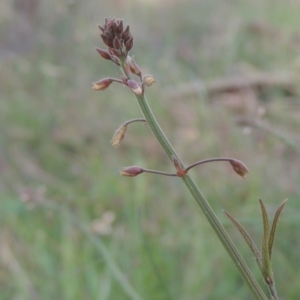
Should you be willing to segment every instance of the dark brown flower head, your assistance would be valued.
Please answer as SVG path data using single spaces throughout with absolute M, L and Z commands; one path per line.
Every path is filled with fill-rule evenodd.
M 105 24 L 102 26 L 98 26 L 102 33 L 101 35 L 100 35 L 105 45 L 108 46 L 108 52 L 118 58 L 122 57 L 126 58 L 128 53 L 133 45 L 133 38 L 130 32 L 129 25 L 123 32 L 123 20 L 119 19 L 112 18 L 110 19 L 105 19 Z

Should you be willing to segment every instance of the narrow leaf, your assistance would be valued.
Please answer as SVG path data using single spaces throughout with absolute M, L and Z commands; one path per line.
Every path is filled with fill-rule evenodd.
M 272 225 L 269 237 L 268 246 L 269 255 L 270 259 L 271 260 L 273 244 L 274 244 L 275 235 L 278 222 L 279 218 L 280 215 L 282 211 L 287 200 L 286 198 L 278 208 L 275 214 Z
M 246 231 L 239 223 L 239 222 L 234 219 L 228 212 L 224 211 L 223 211 L 226 215 L 232 222 L 239 231 L 248 245 L 255 257 L 260 269 L 262 270 L 262 262 L 261 255 L 257 247 L 254 242 Z
M 262 251 L 261 249 L 262 255 L 262 271 L 266 284 L 268 284 L 270 278 L 272 278 L 272 274 L 271 263 L 269 255 L 268 245 L 269 235 L 269 226 L 267 213 L 264 205 L 261 199 L 259 199 L 259 202 L 261 207 L 263 222 L 262 246 Z
M 261 199 L 259 199 L 260 204 L 262 213 L 263 223 L 263 228 L 264 236 L 266 240 L 268 239 L 269 231 L 269 225 L 268 216 L 264 205 Z

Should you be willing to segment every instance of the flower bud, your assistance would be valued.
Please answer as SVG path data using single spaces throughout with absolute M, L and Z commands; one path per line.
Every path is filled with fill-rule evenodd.
M 114 81 L 110 78 L 105 78 L 98 81 L 99 82 L 94 82 L 92 88 L 93 90 L 100 91 L 104 90 L 109 87 L 109 85 Z
M 128 25 L 125 30 L 124 30 L 122 34 L 122 39 L 124 40 L 128 38 L 126 37 L 128 37 L 130 33 L 130 29 L 129 25 Z
M 125 47 L 128 53 L 130 51 L 133 45 L 133 38 L 131 35 L 125 42 Z
M 242 177 L 245 178 L 245 177 L 249 172 L 248 168 L 246 166 L 242 161 L 238 160 L 230 160 L 230 164 L 231 164 L 235 172 Z
M 118 148 L 119 147 L 121 142 L 124 138 L 126 133 L 127 127 L 127 125 L 121 125 L 116 131 L 111 141 L 112 145 L 114 148 Z
M 130 166 L 132 167 L 127 167 L 120 170 L 120 174 L 121 176 L 134 177 L 144 172 L 143 169 L 137 166 Z
M 134 93 L 137 95 L 139 95 L 139 96 L 143 94 L 143 91 L 139 84 L 136 81 L 132 80 L 128 80 L 126 84 L 127 84 L 127 85 L 132 91 Z
M 141 75 L 141 71 L 139 66 L 138 65 L 135 61 L 133 57 L 130 57 L 128 54 L 126 61 L 130 68 L 130 71 L 135 74 L 139 76 Z
M 143 83 L 148 86 L 150 86 L 154 83 L 155 83 L 154 77 L 153 76 L 149 74 L 150 75 L 145 75 L 143 78 Z
M 100 25 L 98 25 L 98 28 L 102 31 L 100 32 L 104 33 L 105 27 L 104 27 Z
M 116 34 L 121 34 L 123 30 L 123 21 L 122 19 L 118 19 L 118 21 L 117 19 L 114 25 L 114 29 Z
M 113 41 L 113 45 L 115 50 L 120 50 L 121 46 L 121 42 L 118 36 L 115 36 L 114 40 Z
M 111 48 L 113 48 L 113 41 L 112 39 L 107 37 L 103 34 L 101 34 L 100 37 L 101 37 L 103 42 L 104 42 L 104 44 Z
M 96 48 L 96 50 L 100 55 L 101 57 L 107 60 L 111 60 L 111 55 L 106 51 L 99 48 Z

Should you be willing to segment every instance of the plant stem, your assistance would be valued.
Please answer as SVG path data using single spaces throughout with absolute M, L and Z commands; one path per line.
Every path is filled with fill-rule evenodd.
M 187 172 L 192 168 L 199 165 L 212 162 L 217 162 L 224 161 L 228 162 L 236 160 L 235 159 L 223 157 L 220 157 L 216 158 L 211 158 L 199 161 L 192 164 L 185 169 L 186 173 Z
M 272 285 L 268 285 L 268 286 L 270 293 L 271 297 L 272 295 L 272 299 L 277 300 L 279 300 L 279 298 L 276 291 L 275 286 L 274 284 L 270 284 Z
M 177 177 L 179 176 L 175 173 L 172 173 L 166 172 L 155 170 L 146 169 L 142 168 L 143 172 L 146 173 L 150 173 L 154 174 L 168 176 L 173 177 Z
M 217 218 L 209 204 L 191 177 L 188 174 L 181 178 L 202 210 L 205 216 L 233 261 L 235 265 L 246 282 L 248 286 L 257 300 L 268 300 L 268 299 L 258 284 L 254 277 L 225 230 Z M 183 165 L 172 146 L 164 134 L 155 117 L 146 99 L 145 95 L 135 95 L 139 105 L 146 120 L 153 133 L 171 161 L 173 154 L 177 159 Z

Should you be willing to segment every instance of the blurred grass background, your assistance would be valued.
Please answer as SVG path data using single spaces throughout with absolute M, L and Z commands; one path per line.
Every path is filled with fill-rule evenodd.
M 196 79 L 206 80 L 244 73 L 262 71 L 272 73 L 283 71 L 295 72 L 300 48 L 300 1 L 266 1 L 170 0 L 166 1 L 136 0 L 90 1 L 2 0 L 0 6 L 0 58 L 1 62 L 0 141 L 0 235 L 0 299 L 186 299 L 254 299 L 195 203 L 180 180 L 144 174 L 134 179 L 119 177 L 119 168 L 132 165 L 169 171 L 173 168 L 146 126 L 132 125 L 120 148 L 114 150 L 110 144 L 111 136 L 119 125 L 131 118 L 140 117 L 140 112 L 133 96 L 121 86 L 113 85 L 104 92 L 92 92 L 91 83 L 104 77 L 119 76 L 119 70 L 96 53 L 95 46 L 102 47 L 97 26 L 110 16 L 124 18 L 124 23 L 130 25 L 134 40 L 132 53 L 144 72 L 153 74 L 157 83 L 147 90 L 148 99 L 166 134 L 186 164 L 209 157 L 228 156 L 243 160 L 251 171 L 245 181 L 237 176 L 227 164 L 209 164 L 192 171 L 193 176 L 258 279 L 262 282 L 255 260 L 239 234 L 222 213 L 223 208 L 237 218 L 249 231 L 256 242 L 260 244 L 261 226 L 258 198 L 263 199 L 271 216 L 285 198 L 289 199 L 280 221 L 274 254 L 274 268 L 277 290 L 282 299 L 299 299 L 300 164 L 299 147 L 300 111 L 299 94 L 273 89 L 247 97 L 230 94 L 212 101 L 203 95 L 171 99 L 165 96 L 165 90 Z M 238 126 L 235 118 L 241 115 L 251 118 L 259 117 L 270 125 L 271 130 Z M 272 132 L 273 128 L 290 140 L 291 144 L 278 139 Z

